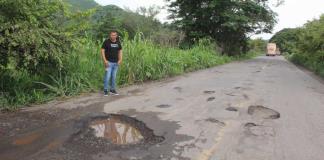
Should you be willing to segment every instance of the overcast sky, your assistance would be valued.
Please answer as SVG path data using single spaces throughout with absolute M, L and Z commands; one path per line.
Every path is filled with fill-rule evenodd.
M 273 10 L 278 13 L 278 22 L 274 30 L 274 33 L 284 28 L 292 28 L 296 27 L 301 26 L 309 20 L 311 20 L 315 18 L 319 18 L 320 14 L 324 14 L 324 0 L 285 0 L 284 4 L 278 7 L 273 7 Z M 165 3 L 164 0 L 94 0 L 98 3 L 102 5 L 114 4 L 122 8 L 126 7 L 135 10 L 139 7 L 142 6 L 148 7 L 154 5 L 160 6 L 162 7 L 166 5 L 166 1 Z M 166 17 L 168 14 L 166 10 L 164 10 L 156 17 L 162 21 L 162 22 L 167 21 Z M 264 34 L 258 35 L 253 37 L 261 37 L 265 39 L 271 38 L 272 34 Z M 271 1 L 277 1 L 273 0 Z

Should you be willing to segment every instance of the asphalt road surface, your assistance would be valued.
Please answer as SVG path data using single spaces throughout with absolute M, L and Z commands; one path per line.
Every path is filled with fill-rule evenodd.
M 36 107 L 28 108 L 16 113 L 6 113 L 0 114 L 0 160 L 28 159 L 51 160 L 57 159 L 114 160 L 138 159 L 149 160 L 185 160 L 189 159 L 198 160 L 324 160 L 324 84 L 322 80 L 314 75 L 295 66 L 281 57 L 268 57 L 262 56 L 251 60 L 236 62 L 171 78 L 164 80 L 126 87 L 120 90 L 121 95 L 104 97 L 100 94 L 93 94 L 72 99 L 58 101 Z

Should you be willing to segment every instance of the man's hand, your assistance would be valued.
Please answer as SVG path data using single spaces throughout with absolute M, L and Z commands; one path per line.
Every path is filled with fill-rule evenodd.
M 119 66 L 122 62 L 123 61 L 118 61 L 118 64 Z
M 105 69 L 109 67 L 109 65 L 108 61 L 104 61 L 104 65 Z

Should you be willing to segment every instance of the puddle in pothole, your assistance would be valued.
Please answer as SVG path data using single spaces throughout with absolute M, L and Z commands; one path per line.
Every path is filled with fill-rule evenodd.
M 94 131 L 95 136 L 100 138 L 104 138 L 110 141 L 115 144 L 134 144 L 139 142 L 144 139 L 142 135 L 139 131 L 139 130 L 124 122 L 122 122 L 118 119 L 114 118 L 107 118 L 107 119 L 91 121 L 90 126 Z
M 84 134 L 90 133 L 93 136 L 97 138 L 106 140 L 113 144 L 120 145 L 134 144 L 149 143 L 159 143 L 163 141 L 164 137 L 155 135 L 152 129 L 148 128 L 144 123 L 134 118 L 123 115 L 111 114 L 105 116 L 93 117 L 88 123 L 88 128 L 91 130 L 85 130 Z

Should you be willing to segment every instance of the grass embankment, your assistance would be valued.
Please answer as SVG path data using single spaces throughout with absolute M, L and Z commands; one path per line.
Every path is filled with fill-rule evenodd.
M 64 97 L 76 95 L 86 92 L 91 92 L 101 90 L 103 86 L 104 67 L 100 55 L 100 51 L 101 43 L 93 41 L 89 39 L 84 39 L 84 41 L 78 45 L 77 49 L 71 52 L 71 54 L 64 56 L 63 60 L 64 68 L 60 71 L 39 75 L 32 75 L 22 71 L 13 71 L 9 69 L 3 73 L 1 88 L 3 89 L 0 96 L 0 109 L 11 110 L 15 110 L 22 106 L 30 104 L 41 103 L 60 97 Z M 132 84 L 149 80 L 154 80 L 177 75 L 187 72 L 193 71 L 227 63 L 234 60 L 249 58 L 256 55 L 251 53 L 241 57 L 230 57 L 221 55 L 215 52 L 214 46 L 207 41 L 201 41 L 193 48 L 185 50 L 158 46 L 147 40 L 142 40 L 138 37 L 133 40 L 125 39 L 122 44 L 123 48 L 124 58 L 118 74 L 118 85 Z
M 319 56 L 309 56 L 302 54 L 290 54 L 292 55 L 287 55 L 286 58 L 292 62 L 296 64 L 304 67 L 312 71 L 316 74 L 324 78 L 324 61 L 320 61 L 318 60 L 323 58 Z

